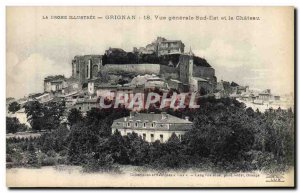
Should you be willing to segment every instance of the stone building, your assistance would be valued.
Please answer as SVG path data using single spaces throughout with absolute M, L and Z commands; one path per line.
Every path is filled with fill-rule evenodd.
M 170 54 L 179 53 L 183 53 L 184 51 L 184 45 L 181 41 L 177 40 L 164 40 L 166 41 L 162 41 L 158 44 L 158 48 L 157 52 L 158 56 Z
M 84 114 L 88 111 L 89 111 L 93 108 L 99 108 L 100 104 L 99 106 L 99 101 L 96 99 L 81 99 L 83 100 L 79 100 L 75 103 L 74 107 L 79 110 Z
M 213 93 L 214 90 L 216 86 L 217 82 L 214 69 L 210 67 L 197 66 L 194 62 L 194 57 L 192 53 L 190 52 L 190 53 L 181 55 L 179 61 L 179 80 L 184 84 L 188 84 L 189 86 L 189 90 L 192 92 L 199 92 L 199 93 L 204 95 L 205 94 Z
M 214 87 L 212 83 L 211 83 L 207 80 L 203 78 L 196 77 L 192 77 L 191 79 L 190 90 L 194 92 L 198 92 L 202 95 L 204 95 L 208 94 L 213 93 L 214 89 Z
M 271 100 L 272 98 L 271 90 L 269 89 L 267 89 L 263 91 L 258 94 L 258 99 L 263 101 L 266 102 Z
M 161 78 L 154 74 L 151 75 L 147 74 L 145 75 L 139 75 L 133 78 L 130 83 L 131 86 L 138 87 L 140 86 L 146 88 L 144 89 L 150 88 L 155 89 L 153 88 L 167 89 L 167 83 Z
M 72 77 L 77 79 L 81 84 L 86 83 L 90 79 L 97 77 L 98 72 L 99 72 L 102 65 L 102 56 L 100 55 L 85 55 L 83 56 L 75 56 L 73 60 L 72 61 Z
M 59 75 L 55 76 L 49 76 L 44 79 L 44 92 L 62 92 L 63 88 L 67 86 L 66 82 L 66 78 L 62 75 Z
M 12 113 L 8 113 L 8 115 L 6 116 L 10 117 L 14 117 L 18 119 L 18 120 L 21 124 L 25 124 L 26 126 L 31 127 L 31 126 L 28 120 L 27 115 L 25 111 L 25 108 L 22 108 L 17 111 L 18 112 Z
M 179 118 L 165 113 L 158 114 L 150 113 L 151 114 L 145 113 L 136 113 L 132 112 L 129 116 L 114 120 L 112 127 L 112 133 L 114 133 L 117 129 L 123 136 L 133 132 L 137 133 L 140 136 L 147 142 L 154 142 L 158 140 L 162 143 L 166 142 L 170 137 L 174 132 L 181 141 L 183 135 L 192 128 L 192 122 L 188 120 L 188 116 L 184 119 Z
M 185 45 L 183 44 L 181 40 L 168 40 L 162 37 L 157 37 L 156 41 L 155 39 L 151 44 L 146 45 L 146 47 L 142 47 L 138 49 L 134 48 L 134 52 L 138 52 L 144 54 L 155 54 L 158 56 L 170 54 L 179 54 L 184 53 L 184 49 Z
M 63 88 L 62 93 L 66 96 L 71 94 L 71 95 L 75 93 L 80 91 L 82 88 L 82 87 L 79 81 L 76 79 L 72 77 L 66 80 L 67 86 Z
M 167 80 L 167 81 L 169 89 L 173 89 L 178 91 L 181 92 L 188 92 L 189 90 L 189 86 L 188 84 L 184 84 L 180 81 L 175 79 L 171 79 Z

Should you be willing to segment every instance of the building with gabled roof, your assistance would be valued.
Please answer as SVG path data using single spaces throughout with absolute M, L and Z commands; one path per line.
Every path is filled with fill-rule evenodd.
M 188 120 L 188 116 L 184 119 L 179 118 L 169 114 L 163 113 L 159 114 L 149 113 L 139 113 L 131 112 L 130 116 L 129 116 L 114 120 L 112 127 L 112 134 L 117 130 L 124 136 L 130 133 L 135 132 L 140 136 L 146 141 L 150 142 L 154 142 L 158 140 L 162 143 L 166 142 L 174 132 L 181 141 L 183 135 L 188 131 L 192 129 L 192 122 Z

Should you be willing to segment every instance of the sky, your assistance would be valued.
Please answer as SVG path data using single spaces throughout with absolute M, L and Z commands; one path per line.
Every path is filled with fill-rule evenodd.
M 7 97 L 20 98 L 30 93 L 43 92 L 43 79 L 49 75 L 63 74 L 68 78 L 71 74 L 71 62 L 75 55 L 96 54 L 102 54 L 110 47 L 118 47 L 130 52 L 135 47 L 140 47 L 152 42 L 158 36 L 164 37 L 171 40 L 182 40 L 187 51 L 191 48 L 195 55 L 205 58 L 214 69 L 218 80 L 232 81 L 258 89 L 271 89 L 273 93 L 282 94 L 293 92 L 294 88 L 294 32 L 293 9 L 289 7 L 282 8 L 278 7 L 269 8 L 247 7 L 224 8 L 218 7 L 91 7 L 8 7 L 6 15 L 6 83 L 7 87 L 6 92 Z M 136 15 L 137 20 L 116 20 L 112 19 L 82 20 L 43 19 L 44 15 L 50 17 L 60 15 L 73 16 L 92 15 L 103 18 L 113 15 Z M 219 20 L 168 21 L 169 16 L 197 16 L 201 17 L 208 16 L 217 16 Z M 221 20 L 221 17 L 227 17 L 248 16 L 260 17 L 260 21 L 236 20 Z M 154 15 L 165 16 L 167 20 L 156 20 Z M 147 15 L 151 16 L 151 20 L 142 19 Z

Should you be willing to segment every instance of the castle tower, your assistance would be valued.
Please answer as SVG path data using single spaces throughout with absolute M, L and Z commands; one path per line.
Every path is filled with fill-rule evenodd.
M 180 81 L 184 84 L 190 84 L 191 80 L 191 79 L 193 76 L 193 66 L 194 62 L 193 60 L 193 56 L 189 54 L 184 54 L 180 56 L 179 61 L 179 73 Z
M 102 56 L 100 55 L 85 55 L 83 56 L 75 56 L 73 60 L 72 61 L 72 77 L 77 79 L 81 84 L 89 82 L 87 81 L 94 78 L 97 77 L 99 71 L 100 71 L 102 64 Z
M 193 63 L 194 65 L 193 57 L 194 55 L 190 46 L 189 57 L 189 64 L 188 71 L 189 85 L 191 82 L 191 80 L 193 76 Z

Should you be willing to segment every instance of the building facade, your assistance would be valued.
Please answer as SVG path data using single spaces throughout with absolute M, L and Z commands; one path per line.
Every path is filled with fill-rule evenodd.
M 98 73 L 99 72 L 102 65 L 102 55 L 86 55 L 82 56 L 75 56 L 73 60 L 72 61 L 72 77 L 78 80 L 81 84 L 86 83 L 91 79 L 97 77 Z
M 167 40 L 166 38 L 160 37 L 156 37 L 158 38 L 151 43 L 147 45 L 145 46 L 147 47 L 141 47 L 138 49 L 134 48 L 134 52 L 138 52 L 142 54 L 155 54 L 158 56 L 170 54 L 179 54 L 184 53 L 184 48 L 185 46 L 181 40 Z
M 79 110 L 84 114 L 88 111 L 89 111 L 93 108 L 97 108 L 101 107 L 99 105 L 99 101 L 96 99 L 80 99 L 82 100 L 77 100 L 77 101 L 74 106 L 75 108 Z
M 21 124 L 25 124 L 26 126 L 31 127 L 31 126 L 28 120 L 26 112 L 25 113 L 25 108 L 21 108 L 21 109 L 14 113 L 10 113 L 9 112 L 8 117 L 14 117 L 18 119 L 18 120 Z
M 62 75 L 59 75 L 55 76 L 49 76 L 44 79 L 44 92 L 60 92 L 62 91 L 64 87 L 66 87 L 67 83 L 66 85 L 66 78 Z
M 166 143 L 171 136 L 174 132 L 181 141 L 183 135 L 192 128 L 192 122 L 189 121 L 187 116 L 184 120 L 177 117 L 164 113 L 159 114 L 149 113 L 151 114 L 145 113 L 131 113 L 130 116 L 114 120 L 112 127 L 112 133 L 116 132 L 117 129 L 121 134 L 123 136 L 133 132 L 137 133 L 143 139 L 148 142 L 154 142 L 158 140 L 162 143 Z

